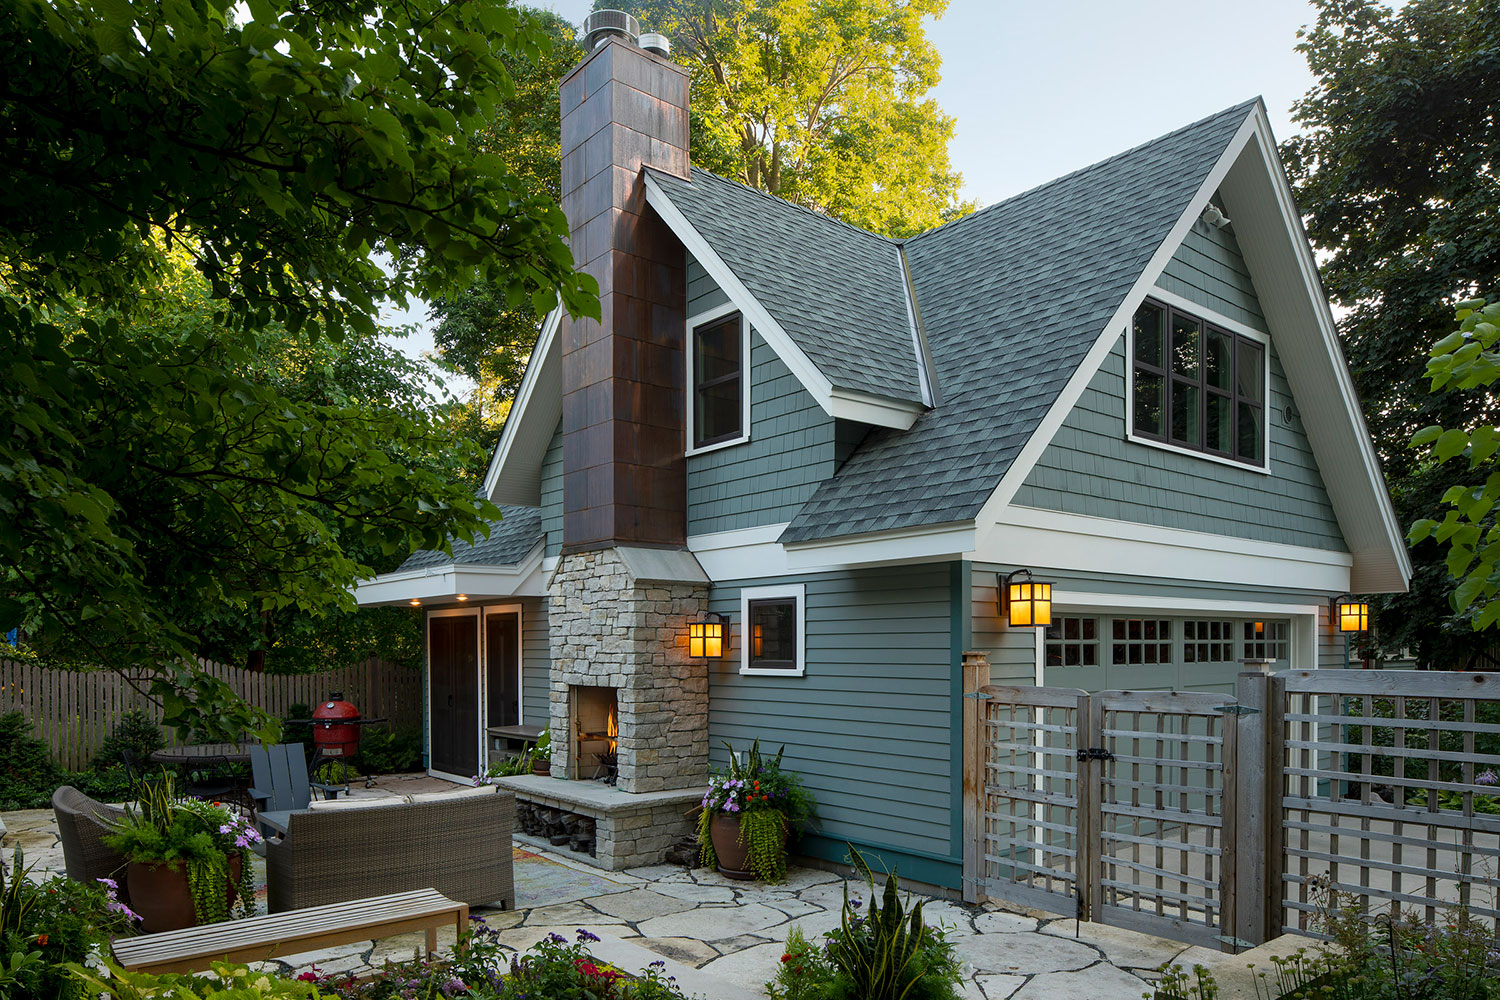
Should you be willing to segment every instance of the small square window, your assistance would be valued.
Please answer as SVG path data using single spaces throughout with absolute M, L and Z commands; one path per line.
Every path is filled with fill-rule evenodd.
M 802 584 L 789 586 L 744 588 L 741 592 L 741 673 L 772 675 L 777 674 L 799 676 L 805 671 L 805 588 Z

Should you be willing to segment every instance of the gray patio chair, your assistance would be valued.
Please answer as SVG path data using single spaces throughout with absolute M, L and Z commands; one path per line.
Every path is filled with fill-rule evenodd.
M 57 788 L 52 797 L 52 804 L 64 855 L 65 870 L 68 878 L 91 884 L 100 877 L 114 879 L 118 884 L 117 897 L 128 906 L 130 901 L 125 875 L 126 859 L 103 843 L 103 836 L 113 823 L 124 816 L 124 808 L 99 803 L 72 786 Z
M 249 748 L 253 783 L 249 792 L 262 835 L 267 837 L 285 832 L 285 817 L 292 812 L 307 809 L 315 788 L 329 798 L 345 787 L 311 782 L 303 743 L 276 744 L 268 748 L 255 744 Z

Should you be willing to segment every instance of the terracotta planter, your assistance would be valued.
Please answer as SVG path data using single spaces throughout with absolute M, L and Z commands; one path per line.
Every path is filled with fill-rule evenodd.
M 718 814 L 713 817 L 710 828 L 711 840 L 718 859 L 718 870 L 727 877 L 744 880 L 753 880 L 756 876 L 747 866 L 748 845 L 740 840 L 740 820 L 738 815 Z
M 532 765 L 532 773 L 538 775 L 550 775 L 550 766 L 551 764 L 550 757 L 546 758 L 541 758 L 533 760 Z
M 133 907 L 142 918 L 141 931 L 147 934 L 196 926 L 197 920 L 185 867 L 181 862 L 166 864 L 148 864 L 131 862 L 127 868 L 127 883 Z M 227 895 L 228 907 L 232 908 L 236 899 L 238 878 L 242 869 L 242 854 L 230 856 Z

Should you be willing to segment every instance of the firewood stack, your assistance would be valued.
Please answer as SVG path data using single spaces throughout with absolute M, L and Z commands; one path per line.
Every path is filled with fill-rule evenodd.
M 517 805 L 516 813 L 518 826 L 523 833 L 547 839 L 553 846 L 564 846 L 573 851 L 593 856 L 596 852 L 596 820 L 591 817 L 556 808 L 520 801 Z

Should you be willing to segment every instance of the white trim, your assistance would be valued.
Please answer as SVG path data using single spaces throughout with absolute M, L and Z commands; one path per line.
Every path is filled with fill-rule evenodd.
M 788 567 L 799 572 L 821 568 L 915 561 L 921 559 L 959 558 L 975 550 L 976 532 L 973 524 L 947 525 L 899 529 L 891 531 L 783 544 Z
M 433 768 L 432 763 L 432 721 L 435 713 L 431 693 L 431 637 L 430 620 L 436 618 L 472 616 L 475 621 L 476 675 L 476 696 L 482 696 L 483 674 L 483 647 L 482 608 L 478 606 L 427 611 L 424 620 L 424 662 L 423 667 L 424 699 L 428 707 L 424 729 L 424 750 L 428 765 L 427 771 L 429 775 L 462 782 L 470 781 L 473 776 L 460 776 Z M 476 713 L 476 765 L 480 767 L 485 759 L 485 737 L 482 710 Z
M 542 565 L 546 539 L 540 539 L 519 563 L 511 565 L 456 564 L 451 562 L 410 570 L 385 574 L 357 584 L 354 595 L 358 606 L 407 605 L 414 599 L 425 603 L 450 601 L 463 594 L 477 603 L 490 599 L 518 596 L 540 596 L 546 588 L 538 589 L 540 580 L 535 574 Z
M 1260 344 L 1262 348 L 1262 383 L 1264 394 L 1262 406 L 1263 464 L 1255 465 L 1230 457 L 1138 435 L 1134 430 L 1133 386 L 1134 382 L 1134 321 L 1126 324 L 1124 350 L 1124 386 L 1126 439 L 1134 443 L 1253 472 L 1270 475 L 1271 470 L 1270 413 L 1270 342 L 1267 335 L 1231 321 L 1224 322 L 1211 310 L 1200 309 L 1188 300 L 1153 286 L 1145 298 L 1160 299 L 1164 304 L 1188 314 L 1206 324 L 1223 328 Z M 1170 356 L 1170 330 L 1163 329 L 1164 351 Z M 1170 419 L 1164 398 L 1163 407 L 1163 421 Z M 1168 366 L 1164 386 L 1173 377 Z M 1230 401 L 1233 407 L 1236 398 L 1231 392 Z
M 790 571 L 785 550 L 777 540 L 788 524 L 784 522 L 760 527 L 691 535 L 686 538 L 686 546 L 694 555 L 711 581 L 747 579 L 783 575 Z
M 832 417 L 903 430 L 909 429 L 926 410 L 918 404 L 898 401 L 852 389 L 833 388 L 826 409 Z
M 977 519 L 981 525 L 993 521 L 1016 494 L 1118 340 L 1120 330 L 1125 327 L 1170 260 L 1241 151 L 1255 133 L 1256 117 L 1252 110 L 1229 143 L 1217 162 L 1131 288 L 1057 398 L 984 505 Z
M 557 334 L 561 324 L 562 309 L 556 306 L 545 318 L 512 407 L 507 416 L 500 441 L 497 445 L 483 482 L 483 494 L 495 502 L 497 489 L 505 476 L 504 471 L 520 434 L 526 412 L 537 392 L 537 384 L 543 380 L 544 370 L 561 363 Z M 537 470 L 528 470 L 528 475 L 514 477 L 528 484 L 513 496 L 504 497 L 505 501 L 534 506 L 539 504 L 539 472 L 541 461 L 556 426 L 555 420 L 541 432 L 547 439 L 536 458 Z M 543 400 L 561 413 L 561 391 L 555 400 Z M 532 479 L 538 480 L 534 491 L 529 484 Z
M 1195 596 L 1172 597 L 1053 590 L 1053 613 L 1065 615 L 1073 612 L 1098 610 L 1111 613 L 1123 610 L 1163 612 L 1175 615 L 1192 616 L 1220 613 L 1225 614 L 1292 618 L 1316 613 L 1318 605 L 1268 603 L 1264 601 L 1232 601 L 1200 598 Z
M 511 603 L 486 605 L 481 608 L 481 647 L 480 666 L 481 688 L 479 697 L 481 742 L 481 775 L 488 772 L 490 747 L 488 710 L 489 660 L 488 633 L 488 620 L 491 615 L 515 614 L 517 623 L 516 642 L 516 679 L 518 724 L 525 724 L 524 626 L 525 622 L 523 603 Z
M 935 406 L 935 394 L 932 389 L 927 353 L 925 349 L 914 306 L 914 297 L 909 268 L 904 249 L 899 242 L 895 248 L 896 259 L 913 347 L 914 356 L 917 360 L 920 393 L 923 404 L 929 408 Z
M 686 363 L 685 394 L 685 456 L 690 457 L 745 443 L 751 440 L 751 326 L 745 313 L 734 302 L 730 301 L 690 317 L 685 322 L 685 359 Z M 739 313 L 741 329 L 741 359 L 740 368 L 742 412 L 741 417 L 741 433 L 736 437 L 701 446 L 694 446 L 695 384 L 694 348 L 696 328 L 735 313 Z
M 643 174 L 648 202 L 694 257 L 738 308 L 824 411 L 835 417 L 843 415 L 835 412 L 834 390 L 831 382 L 750 292 L 707 241 L 672 202 L 666 192 L 647 169 Z M 894 400 L 883 407 L 870 407 L 862 411 L 862 422 L 902 429 L 910 427 L 915 417 L 892 422 L 894 411 L 903 415 L 907 410 Z M 920 405 L 912 403 L 904 406 L 920 409 Z
M 1033 634 L 1035 669 L 1034 682 L 1037 687 L 1045 687 L 1045 626 L 1039 626 L 1030 630 Z M 1040 718 L 1034 721 L 1043 722 Z M 1033 756 L 1039 757 L 1040 753 Z M 1056 606 L 1054 601 L 1054 611 Z
M 782 585 L 743 588 L 740 593 L 740 674 L 758 676 L 804 676 L 806 667 L 806 588 L 804 584 L 780 584 Z M 794 598 L 796 610 L 796 651 L 795 670 L 755 668 L 749 666 L 750 620 L 749 603 L 753 600 Z
M 1198 581 L 1339 593 L 1348 589 L 1353 558 L 1348 553 L 1259 541 L 1016 506 L 1006 508 L 1004 518 L 983 533 L 973 561 L 995 564 Z

